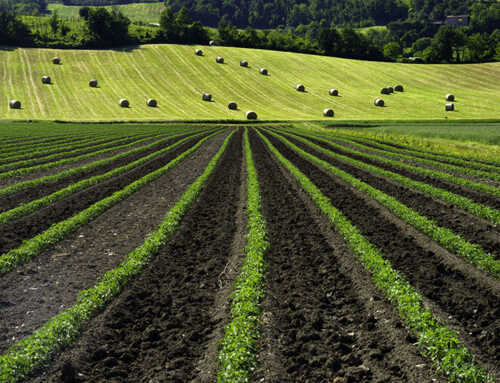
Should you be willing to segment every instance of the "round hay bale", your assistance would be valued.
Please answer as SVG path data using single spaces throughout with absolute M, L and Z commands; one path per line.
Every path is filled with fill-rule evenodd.
M 299 84 L 297 85 L 296 86 L 296 90 L 300 92 L 305 92 L 305 86 L 303 84 Z
M 17 100 L 10 100 L 9 103 L 9 107 L 12 109 L 21 109 L 21 102 Z
M 339 93 L 337 89 L 333 89 L 333 88 L 329 90 L 329 94 L 332 96 L 338 96 Z
M 445 99 L 447 101 L 453 101 L 455 100 L 455 96 L 452 94 L 446 94 Z
M 51 82 L 51 78 L 48 76 L 42 76 L 42 79 L 41 80 L 43 84 L 50 84 Z
M 445 107 L 445 111 L 454 111 L 454 104 L 450 103 L 448 104 L 446 104 Z
M 224 58 L 219 56 L 217 57 L 216 58 L 216 62 L 222 64 L 224 63 Z
M 202 50 L 200 49 L 195 49 L 195 54 L 199 56 L 202 56 L 203 54 Z
M 389 89 L 385 87 L 381 89 L 381 94 L 389 94 Z
M 52 59 L 52 63 L 58 65 L 62 62 L 61 61 L 59 57 L 55 57 L 53 58 Z
M 152 107 L 156 107 L 157 105 L 157 101 L 155 99 L 151 98 L 148 98 L 146 102 L 147 106 Z
M 394 88 L 392 86 L 388 86 L 387 89 L 387 90 L 389 93 L 390 94 L 394 93 Z
M 237 110 L 237 103 L 235 102 L 229 102 L 228 107 L 231 110 Z
M 216 44 L 217 43 L 213 40 L 210 40 L 209 42 L 209 46 L 215 46 Z
M 399 84 L 395 86 L 394 89 L 395 91 L 400 92 L 404 92 L 404 89 L 402 85 Z
M 384 105 L 384 100 L 380 99 L 377 98 L 374 102 L 375 106 L 383 107 Z
M 326 108 L 323 112 L 323 116 L 328 117 L 333 117 L 334 115 L 334 111 L 332 109 Z
M 97 79 L 91 79 L 89 82 L 89 86 L 92 87 L 97 88 L 98 84 L 98 83 Z
M 130 105 L 128 100 L 126 99 L 120 99 L 119 104 L 120 106 L 124 108 L 128 108 L 129 106 Z
M 244 67 L 248 67 L 248 62 L 245 60 L 241 60 L 240 62 L 240 66 Z
M 249 120 L 253 120 L 257 119 L 257 115 L 256 112 L 251 111 L 247 111 L 246 114 L 246 118 Z
M 263 75 L 268 75 L 268 70 L 265 68 L 260 68 L 260 73 Z
M 211 101 L 212 99 L 212 95 L 208 93 L 203 93 L 202 96 L 202 100 L 205 101 Z

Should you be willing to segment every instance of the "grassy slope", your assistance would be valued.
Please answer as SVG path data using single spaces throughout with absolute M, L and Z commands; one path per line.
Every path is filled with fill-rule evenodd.
M 335 120 L 384 119 L 438 119 L 500 118 L 500 63 L 473 65 L 414 65 L 359 61 L 281 52 L 223 47 L 201 47 L 206 55 L 202 57 L 194 56 L 194 46 L 162 45 L 146 45 L 137 49 L 94 51 L 33 49 L 0 50 L 0 119 L 124 120 L 227 119 L 244 119 L 244 112 L 251 109 L 259 113 L 259 119 L 322 119 L 322 109 L 329 107 L 335 109 Z M 380 95 L 380 87 L 402 83 L 406 89 L 404 93 L 385 96 L 387 108 L 373 107 L 373 100 Z M 455 112 L 444 113 L 444 95 L 449 92 L 455 93 L 457 99 Z M 8 110 L 8 99 L 21 99 L 23 110 Z M 155 97 L 159 103 L 159 108 L 147 108 L 145 102 L 148 97 Z M 125 109 L 118 106 L 118 100 L 123 97 L 129 99 L 132 108 Z M 214 102 L 201 102 L 201 92 L 212 92 Z M 54 85 L 42 85 L 40 79 L 44 73 L 52 77 Z M 88 80 L 95 77 L 99 80 L 100 89 L 88 88 Z M 339 88 L 341 97 L 330 97 L 327 92 L 330 87 Z M 230 101 L 237 101 L 241 110 L 229 111 L 226 104 Z M 62 58 L 63 65 L 57 66 L 51 64 L 50 59 L 56 55 Z M 294 90 L 297 83 L 304 83 L 307 93 L 300 93 Z M 268 68 L 270 76 L 262 76 L 257 72 L 260 66 Z M 226 64 L 215 64 L 216 55 L 224 56 Z M 250 68 L 239 67 L 240 59 L 249 60 Z

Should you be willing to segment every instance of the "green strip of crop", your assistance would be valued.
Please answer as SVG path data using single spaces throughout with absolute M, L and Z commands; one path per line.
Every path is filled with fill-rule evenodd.
M 37 368 L 49 362 L 53 355 L 65 347 L 71 344 L 80 332 L 83 325 L 91 319 L 94 314 L 108 305 L 125 287 L 131 279 L 139 275 L 145 267 L 177 230 L 183 217 L 203 190 L 235 131 L 233 131 L 225 140 L 222 146 L 208 164 L 201 176 L 198 177 L 182 196 L 180 200 L 168 211 L 158 229 L 149 235 L 143 244 L 127 255 L 125 261 L 118 267 L 105 273 L 100 279 L 98 284 L 92 288 L 81 292 L 78 297 L 75 305 L 59 313 L 31 335 L 10 347 L 6 354 L 0 356 L 0 381 L 6 383 L 13 383 L 24 379 Z M 173 162 L 180 162 L 178 158 L 166 165 L 170 167 Z
M 0 190 L 0 197 L 5 197 L 19 192 L 25 190 L 56 182 L 67 177 L 76 176 L 90 172 L 98 167 L 106 165 L 118 160 L 147 150 L 154 146 L 178 136 L 179 134 L 164 137 L 150 144 L 122 153 L 78 167 L 73 168 L 57 173 L 57 174 L 19 182 Z M 140 143 L 150 140 L 152 138 L 148 137 L 128 144 L 124 147 L 134 146 Z M 201 130 L 198 132 L 206 131 L 208 130 Z
M 451 172 L 472 176 L 478 178 L 488 179 L 496 181 L 500 181 L 500 174 L 492 172 L 491 170 L 485 171 L 444 163 L 430 159 L 422 158 L 407 154 L 390 152 L 386 150 L 373 148 L 356 142 L 351 139 L 342 137 L 330 137 L 333 139 L 341 141 L 357 148 L 371 151 L 382 155 L 386 155 L 395 158 L 403 158 L 417 163 L 424 164 Z
M 423 158 L 431 160 L 441 160 L 451 162 L 457 165 L 469 166 L 471 165 L 478 169 L 489 171 L 499 172 L 500 168 L 494 165 L 490 165 L 472 160 L 464 160 L 460 158 L 450 157 L 433 153 L 419 151 L 410 149 L 398 148 L 373 140 L 366 138 L 349 136 L 347 135 L 335 133 L 336 134 L 321 134 L 322 136 L 334 138 L 339 137 L 351 140 L 359 141 L 363 143 L 373 145 L 385 151 L 389 151 L 396 155 L 405 154 L 416 158 L 420 161 Z M 369 147 L 370 151 L 374 148 Z M 442 164 L 439 161 L 438 164 Z M 438 161 L 433 161 L 434 163 Z
M 16 143 L 0 148 L 0 152 L 2 153 L 2 158 L 8 156 L 12 156 L 17 153 L 24 152 L 27 150 L 32 150 L 40 147 L 47 148 L 51 148 L 55 146 L 59 146 L 73 142 L 80 142 L 89 138 L 99 136 L 95 134 L 88 134 L 90 135 L 76 136 L 64 136 L 57 139 L 49 140 L 45 142 L 42 142 L 43 138 L 39 141 L 31 141 L 28 143 Z M 76 141 L 71 141 L 72 139 L 76 139 Z
M 372 279 L 376 286 L 381 289 L 398 310 L 400 315 L 404 319 L 411 330 L 417 335 L 419 345 L 423 354 L 431 359 L 438 371 L 446 374 L 451 382 L 494 382 L 493 378 L 486 373 L 483 369 L 474 363 L 474 356 L 462 345 L 456 332 L 441 324 L 423 304 L 421 295 L 413 288 L 399 272 L 393 269 L 389 261 L 385 259 L 380 251 L 368 241 L 350 221 L 337 209 L 333 206 L 328 198 L 301 172 L 274 147 L 267 138 L 259 132 L 260 136 L 281 164 L 292 174 L 318 207 L 344 239 L 364 266 L 372 275 Z
M 264 274 L 266 267 L 264 259 L 264 255 L 269 247 L 265 218 L 262 214 L 260 191 L 257 172 L 254 163 L 248 137 L 248 129 L 245 129 L 244 141 L 247 176 L 247 201 L 248 227 L 247 243 L 245 247 L 245 256 L 240 273 L 235 283 L 232 298 L 230 313 L 230 322 L 225 328 L 225 334 L 219 343 L 219 349 L 218 360 L 220 368 L 217 375 L 217 381 L 220 383 L 224 382 L 245 383 L 250 381 L 252 371 L 256 364 L 256 352 L 260 335 L 260 311 L 259 304 L 264 295 Z
M 452 252 L 457 254 L 478 267 L 500 279 L 500 262 L 496 261 L 492 255 L 487 253 L 478 244 L 472 244 L 453 232 L 449 228 L 441 227 L 432 220 L 422 216 L 393 197 L 361 181 L 350 174 L 335 167 L 298 147 L 282 136 L 275 133 L 271 133 L 304 158 L 320 166 L 377 201 L 417 229 L 426 234 Z M 312 143 L 302 138 L 296 138 L 307 145 L 312 144 Z
M 400 174 L 385 170 L 373 165 L 368 164 L 354 159 L 347 156 L 335 153 L 312 143 L 308 142 L 309 146 L 331 157 L 352 165 L 357 167 L 388 178 L 393 180 L 405 186 L 430 195 L 445 202 L 452 204 L 477 216 L 485 219 L 496 225 L 500 224 L 500 211 L 491 207 L 476 203 L 468 198 L 458 195 L 422 182 L 413 180 Z M 315 137 L 315 139 L 328 143 L 331 141 L 328 140 Z M 295 138 L 301 137 L 287 132 L 286 134 Z
M 500 197 L 500 189 L 497 187 L 476 182 L 450 174 L 406 164 L 399 161 L 392 160 L 373 154 L 364 153 L 333 142 L 327 139 L 321 138 L 315 135 L 308 134 L 308 136 L 326 143 L 332 147 L 352 155 L 356 155 L 386 165 L 394 166 L 394 167 L 433 178 L 459 185 L 485 193 L 493 196 Z
M 167 147 L 152 153 L 135 161 L 114 169 L 103 174 L 94 176 L 74 183 L 51 194 L 38 199 L 20 205 L 14 208 L 0 214 L 0 224 L 4 224 L 32 213 L 42 208 L 54 203 L 59 200 L 67 197 L 80 191 L 111 179 L 141 165 L 174 149 L 187 141 L 206 133 L 198 133 L 187 137 Z M 177 135 L 169 138 L 179 137 L 183 135 Z
M 62 155 L 81 148 L 89 148 L 91 144 L 92 146 L 99 142 L 109 142 L 118 139 L 131 139 L 140 138 L 144 136 L 153 136 L 151 133 L 149 134 L 140 134 L 115 137 L 116 136 L 110 137 L 107 136 L 103 137 L 90 137 L 80 140 L 73 141 L 51 146 L 45 146 L 41 149 L 29 148 L 24 149 L 22 153 L 14 155 L 1 155 L 0 160 L 2 162 L 9 162 L 2 165 L 8 165 L 26 161 L 39 161 L 49 159 L 51 155 Z M 153 135 L 156 136 L 160 134 L 158 133 Z M 32 158 L 36 156 L 38 158 Z
M 33 159 L 18 161 L 10 163 L 4 165 L 0 165 L 0 172 L 5 172 L 0 175 L 6 174 L 4 173 L 13 168 L 14 173 L 17 170 L 23 170 L 21 169 L 14 169 L 21 166 L 26 167 L 37 163 L 41 161 L 49 161 L 61 157 L 61 155 L 66 156 L 75 156 L 81 153 L 86 152 L 90 150 L 94 151 L 112 145 L 116 145 L 121 143 L 125 141 L 134 140 L 134 137 L 121 137 L 118 139 L 112 139 L 114 140 L 105 139 L 100 141 L 94 142 L 91 146 L 87 146 L 66 152 L 52 154 L 45 157 Z
M 178 156 L 163 167 L 152 172 L 137 180 L 111 195 L 95 203 L 89 207 L 66 220 L 56 223 L 44 232 L 39 234 L 32 238 L 23 242 L 19 247 L 11 250 L 4 254 L 0 255 L 0 275 L 12 270 L 17 266 L 25 263 L 35 256 L 41 253 L 42 251 L 58 242 L 77 229 L 91 221 L 116 204 L 120 202 L 167 172 L 190 154 L 197 150 L 206 140 L 221 132 L 219 130 L 202 139 L 195 145 Z

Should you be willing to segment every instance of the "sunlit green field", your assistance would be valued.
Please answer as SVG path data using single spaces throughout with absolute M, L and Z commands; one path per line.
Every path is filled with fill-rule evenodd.
M 204 56 L 195 56 L 195 46 L 163 45 L 147 45 L 136 48 L 93 51 L 88 50 L 8 49 L 0 50 L 0 119 L 32 119 L 85 121 L 116 120 L 245 120 L 245 111 L 254 110 L 260 120 L 411 120 L 500 119 L 500 63 L 465 65 L 414 65 L 363 61 L 263 50 L 202 46 Z M 383 86 L 403 84 L 405 92 L 382 96 L 379 91 Z M 455 112 L 444 112 L 446 92 L 456 95 Z M 22 110 L 8 109 L 9 99 L 19 99 L 22 103 Z M 336 112 L 334 118 L 324 118 L 322 114 L 325 108 L 331 108 Z M 146 107 L 146 100 L 151 97 L 158 100 L 158 108 Z M 122 108 L 117 104 L 122 97 L 130 100 L 130 108 Z M 376 97 L 383 97 L 386 107 L 375 107 L 373 103 Z M 99 79 L 99 88 L 89 88 L 88 81 L 93 78 Z M 51 76 L 53 84 L 45 85 L 40 82 L 43 75 Z M 213 102 L 202 101 L 202 92 L 212 93 Z M 231 101 L 238 102 L 238 110 L 230 111 L 226 105 Z M 339 98 L 328 95 L 329 88 L 337 88 L 340 93 Z M 307 92 L 298 92 L 294 89 L 299 82 L 305 85 Z M 55 56 L 61 57 L 62 65 L 53 65 L 50 59 Z M 270 75 L 264 76 L 259 73 L 259 67 L 266 67 Z M 225 64 L 216 64 L 215 56 L 224 56 Z M 249 68 L 240 67 L 239 63 L 243 58 L 249 62 Z

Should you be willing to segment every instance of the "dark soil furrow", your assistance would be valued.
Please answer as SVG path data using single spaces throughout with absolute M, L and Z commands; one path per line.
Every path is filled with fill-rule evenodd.
M 436 304 L 445 312 L 457 320 L 461 327 L 460 332 L 471 335 L 480 360 L 491 366 L 500 366 L 500 297 L 493 293 L 486 283 L 449 266 L 428 248 L 420 246 L 413 237 L 406 235 L 388 218 L 342 182 L 326 174 L 299 156 L 274 137 L 269 135 L 270 139 L 281 152 L 312 180 L 311 181 L 331 200 L 332 204 L 342 211 L 371 243 L 378 247 L 395 268 L 403 273 L 412 285 L 428 299 Z
M 431 158 L 427 156 L 421 152 L 416 152 L 412 153 L 403 153 L 405 154 L 414 156 L 418 158 L 427 159 L 438 162 L 471 169 L 482 170 L 481 167 L 477 166 L 473 163 L 469 163 L 466 165 L 462 163 L 458 163 L 451 158 L 445 160 L 437 158 Z M 388 148 L 382 147 L 374 143 L 369 143 L 365 141 L 357 140 L 354 138 L 348 138 L 351 140 L 359 144 L 364 145 L 368 147 L 387 151 L 391 154 L 397 155 L 400 153 L 396 149 L 392 150 Z M 488 165 L 492 165 L 493 164 L 484 163 Z M 500 172 L 500 166 L 497 171 Z
M 416 341 L 401 329 L 401 324 L 389 306 L 384 306 L 385 310 L 376 310 L 375 305 L 383 304 L 381 295 L 375 291 L 366 272 L 361 272 L 364 276 L 354 281 L 352 276 L 362 269 L 341 238 L 332 232 L 329 240 L 323 235 L 323 231 L 298 193 L 285 178 L 277 163 L 266 150 L 262 141 L 252 134 L 251 143 L 262 193 L 262 201 L 271 246 L 265 257 L 268 265 L 266 299 L 263 304 L 263 336 L 259 358 L 260 364 L 254 380 L 260 382 L 412 382 L 432 381 L 428 369 L 419 369 L 415 365 L 425 365 L 425 361 L 417 355 L 417 349 L 409 344 Z M 361 292 L 370 291 L 369 297 L 362 297 Z
M 189 186 L 201 173 L 221 145 L 227 134 L 223 133 L 210 139 L 181 163 L 159 178 L 102 214 L 89 225 L 85 225 L 67 238 L 14 271 L 2 276 L 0 282 L 0 354 L 16 341 L 30 334 L 62 309 L 72 305 L 80 291 L 94 286 L 97 278 L 123 261 L 123 257 L 143 242 L 147 234 L 153 231 L 161 222 L 167 210 L 171 208 Z
M 231 247 L 235 229 L 234 223 L 238 206 L 242 157 L 241 132 L 233 137 L 208 185 L 192 208 L 184 218 L 178 231 L 153 259 L 150 265 L 109 308 L 93 320 L 72 349 L 60 356 L 50 370 L 34 381 L 41 382 L 189 382 L 196 377 L 195 365 L 204 352 L 209 336 L 217 324 L 210 315 L 219 286 L 219 280 L 231 255 Z
M 490 195 L 472 190 L 462 186 L 437 179 L 405 170 L 391 165 L 385 164 L 373 159 L 368 159 L 360 155 L 351 154 L 333 147 L 324 142 L 319 141 L 313 138 L 308 137 L 309 140 L 322 147 L 336 153 L 344 155 L 349 157 L 381 168 L 392 172 L 400 174 L 413 180 L 423 182 L 431 185 L 468 198 L 476 202 L 490 206 L 497 209 L 500 209 L 500 199 Z
M 4 253 L 13 248 L 19 246 L 24 239 L 28 239 L 45 230 L 54 223 L 62 221 L 85 209 L 94 203 L 106 197 L 123 188 L 127 185 L 149 173 L 160 168 L 176 157 L 181 153 L 193 146 L 198 141 L 206 135 L 189 140 L 178 147 L 150 161 L 144 165 L 133 169 L 126 173 L 60 200 L 51 205 L 19 219 L 2 225 L 0 225 L 0 254 Z
M 93 152 L 110 148 L 114 146 L 125 145 L 133 142 L 139 139 L 134 137 L 135 138 L 130 138 L 123 141 L 117 142 L 112 142 L 116 140 L 116 138 L 110 139 L 99 143 L 99 145 L 104 144 L 98 148 L 93 148 L 79 152 L 77 156 L 88 154 Z M 24 165 L 14 166 L 10 170 L 15 169 L 21 169 L 29 167 L 36 166 L 58 161 L 64 159 L 70 158 L 76 155 L 72 153 L 63 153 L 59 156 L 48 159 L 41 158 L 40 160 L 35 162 L 28 165 Z M 91 142 L 87 146 L 91 147 L 96 144 Z M 3 170 L 2 172 L 8 172 L 9 170 Z M 105 143 L 111 142 L 109 145 Z
M 188 135 L 183 135 L 185 136 L 172 138 L 171 140 L 155 145 L 151 148 L 142 152 L 131 155 L 82 173 L 77 175 L 71 175 L 68 177 L 61 179 L 56 183 L 40 185 L 38 187 L 25 190 L 19 192 L 5 197 L 0 202 L 0 212 L 6 211 L 13 208 L 22 203 L 26 203 L 33 200 L 38 199 L 64 188 L 85 178 L 90 178 L 94 176 L 100 175 L 119 167 L 123 166 L 137 160 L 174 143 L 186 137 Z
M 359 179 L 377 189 L 392 196 L 404 204 L 420 214 L 433 220 L 441 226 L 449 228 L 454 232 L 461 235 L 470 242 L 479 244 L 484 249 L 497 257 L 500 257 L 500 233 L 498 228 L 487 222 L 471 215 L 455 206 L 446 204 L 441 201 L 435 200 L 431 196 L 415 191 L 397 183 L 386 179 L 382 176 L 377 175 L 335 159 L 315 150 L 301 142 L 287 135 L 289 140 L 299 147 L 308 152 Z

